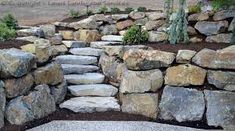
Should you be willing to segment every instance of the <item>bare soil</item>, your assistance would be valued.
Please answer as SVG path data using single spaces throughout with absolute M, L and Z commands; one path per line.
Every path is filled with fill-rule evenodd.
M 30 44 L 30 42 L 21 40 L 17 40 L 13 39 L 14 40 L 0 41 L 0 49 L 16 48 L 21 49 L 19 48 L 23 45 Z

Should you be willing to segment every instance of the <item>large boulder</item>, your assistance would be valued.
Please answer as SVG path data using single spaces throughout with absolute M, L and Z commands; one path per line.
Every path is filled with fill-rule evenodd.
M 129 15 L 129 17 L 135 20 L 142 19 L 145 17 L 145 13 L 144 12 L 140 12 L 132 11 Z
M 101 39 L 101 36 L 97 30 L 80 30 L 76 32 L 74 32 L 74 34 L 75 40 L 79 41 L 83 41 L 88 42 L 97 41 Z
M 46 116 L 50 114 L 56 110 L 55 102 L 53 96 L 50 94 L 50 90 L 48 86 L 46 85 L 40 85 L 36 87 L 35 86 L 35 91 L 31 92 L 29 95 L 25 96 L 21 96 L 11 100 L 6 107 L 5 115 L 7 120 L 12 124 L 20 125 L 26 122 L 41 118 Z
M 34 67 L 36 63 L 36 59 L 35 55 L 17 49 L 11 48 L 13 49 L 8 49 L 0 50 L 0 78 L 18 77 L 20 77 L 28 73 Z
M 38 84 L 42 84 L 55 85 L 60 84 L 63 80 L 64 77 L 63 72 L 61 65 L 60 65 L 56 63 L 50 63 L 43 67 L 41 67 L 34 71 L 33 75 L 35 79 L 35 83 Z
M 151 30 L 155 30 L 162 26 L 165 22 L 164 20 L 159 20 L 157 21 L 150 21 L 146 22 L 145 26 L 146 30 L 150 31 Z
M 27 44 L 22 46 L 21 45 L 21 50 L 26 51 L 24 52 L 28 52 L 34 54 L 35 54 L 35 44 Z
M 213 35 L 215 35 L 220 33 L 224 31 L 225 31 L 225 30 L 228 26 L 228 22 L 226 21 L 213 22 L 207 21 L 200 21 L 196 23 L 195 27 L 200 33 L 208 36 Z
M 46 38 L 53 37 L 55 35 L 56 29 L 55 25 L 49 24 L 44 25 L 40 26 L 40 27 L 43 31 Z
M 235 45 L 228 47 L 221 50 L 213 51 L 215 50 L 208 49 L 204 49 L 199 52 L 193 57 L 192 61 L 196 64 L 202 67 L 210 68 L 215 69 L 235 69 Z
M 182 65 L 170 67 L 166 70 L 165 83 L 165 84 L 175 86 L 181 86 L 198 85 L 203 85 L 204 83 L 207 71 L 199 67 L 193 65 L 187 64 L 183 65 Z
M 234 18 L 235 14 L 235 10 L 224 10 L 220 11 L 214 14 L 213 19 L 216 21 L 223 20 L 229 18 Z
M 37 40 L 34 42 L 35 46 L 35 51 L 37 59 L 37 62 L 40 63 L 44 63 L 46 62 L 51 58 L 52 54 L 52 48 L 50 43 L 49 40 L 42 39 L 38 39 L 40 40 Z
M 8 79 L 4 81 L 5 85 L 5 87 L 6 97 L 9 98 L 17 97 L 18 96 L 23 95 L 29 91 L 33 85 L 34 83 L 34 79 L 32 75 L 33 74 L 29 74 L 20 78 L 18 78 Z
M 64 81 L 60 84 L 55 86 L 50 87 L 51 94 L 53 97 L 56 104 L 58 104 L 62 103 L 65 98 L 65 97 L 67 93 L 67 84 L 66 80 L 62 80 Z
M 161 19 L 165 19 L 166 18 L 166 14 L 161 12 L 149 12 L 151 13 L 146 13 L 146 14 L 149 19 L 149 20 L 153 21 Z
M 102 36 L 103 35 L 114 35 L 118 33 L 118 31 L 116 25 L 104 25 L 106 26 L 101 26 L 100 28 Z
M 152 94 L 148 93 L 146 94 L 133 94 L 123 95 L 121 99 L 122 103 L 121 110 L 122 108 L 122 112 L 125 112 L 133 114 L 143 115 L 147 117 L 155 119 L 157 118 L 158 110 L 158 94 Z
M 235 94 L 234 92 L 218 91 L 211 91 L 208 90 L 204 91 L 206 102 L 206 108 L 207 106 L 206 116 L 208 125 L 213 126 L 220 126 L 224 127 L 235 126 L 235 102 L 234 104 L 235 98 Z
M 195 121 L 199 121 L 202 120 L 205 109 L 205 103 L 203 92 L 199 91 L 195 89 L 189 89 L 181 87 L 176 87 L 166 86 L 163 91 L 159 107 L 160 111 L 159 118 L 165 120 L 175 120 L 179 122 Z
M 122 30 L 127 28 L 133 25 L 135 23 L 131 20 L 127 20 L 118 22 L 117 23 L 116 25 L 118 30 Z
M 150 31 L 149 33 L 149 37 L 148 41 L 151 42 L 158 42 L 167 41 L 168 39 L 168 34 L 164 32 L 154 31 Z
M 157 69 L 153 70 L 145 71 L 131 71 L 129 70 L 124 72 L 123 78 L 121 82 L 120 88 L 120 92 L 123 93 L 140 93 L 151 92 L 155 92 L 160 88 L 162 87 L 163 83 L 163 75 L 161 71 Z
M 207 13 L 196 13 L 188 16 L 188 21 L 205 21 L 209 19 L 209 14 Z
M 70 23 L 68 26 L 73 28 L 77 30 L 80 29 L 97 29 L 98 28 L 98 24 L 94 18 L 95 17 L 89 17 L 89 18 L 81 20 L 82 21 L 74 22 Z
M 192 58 L 194 57 L 197 52 L 196 51 L 188 50 L 179 50 L 176 57 L 176 62 L 179 63 L 190 63 Z
M 209 36 L 206 38 L 206 42 L 217 43 L 230 43 L 231 42 L 232 34 L 233 33 L 228 33 L 230 34 L 219 34 L 211 36 Z
M 162 51 L 154 50 L 130 49 L 132 50 L 128 50 L 124 55 L 123 59 L 126 64 L 128 68 L 128 69 L 135 70 L 144 70 L 155 69 L 163 67 L 169 67 L 173 62 L 175 58 L 175 54 L 173 53 L 166 52 Z
M 4 114 L 5 110 L 6 98 L 4 87 L 4 83 L 0 80 L 0 127 L 1 129 L 4 125 Z
M 235 91 L 235 72 L 221 71 L 208 71 L 207 78 L 208 82 L 213 85 L 220 89 L 228 90 L 231 91 Z

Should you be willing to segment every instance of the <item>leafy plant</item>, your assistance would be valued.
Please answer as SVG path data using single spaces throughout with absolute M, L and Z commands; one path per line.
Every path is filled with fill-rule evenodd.
M 189 13 L 200 13 L 201 11 L 201 6 L 198 2 L 198 4 L 191 6 L 188 7 L 189 11 Z
M 169 33 L 169 40 L 171 44 L 175 44 L 181 42 L 186 43 L 190 40 L 189 39 L 187 31 L 187 24 L 188 24 L 185 11 L 186 1 L 187 0 L 179 0 L 179 7 L 176 18 L 175 18 L 170 26 L 170 29 L 168 33 Z
M 126 7 L 128 8 L 125 8 L 125 12 L 130 13 L 133 11 L 134 11 L 134 9 L 130 7 Z
M 121 10 L 120 9 L 116 7 L 112 7 L 111 9 L 111 13 L 114 14 L 116 14 L 120 12 Z
M 148 41 L 149 35 L 147 31 L 141 30 L 141 28 L 135 25 L 133 26 L 132 27 L 128 29 L 123 38 L 124 43 L 127 44 L 138 44 Z
M 9 14 L 4 15 L 2 19 L 1 20 L 2 23 L 5 23 L 8 28 L 12 29 L 16 29 L 18 25 L 18 22 L 17 21 L 12 14 L 8 13 Z
M 8 27 L 6 23 L 0 22 L 0 41 L 3 41 L 8 40 L 15 37 L 16 36 L 16 32 L 15 29 L 11 28 Z
M 107 6 L 103 5 L 99 8 L 99 13 L 105 14 L 109 11 L 108 10 Z
M 78 17 L 80 13 L 78 12 L 80 11 L 76 11 L 73 9 L 72 8 L 69 12 L 69 16 L 73 18 L 74 18 Z
M 212 0 L 212 3 L 211 3 L 213 10 L 217 11 L 217 10 L 230 7 L 230 6 L 234 6 L 235 5 L 235 1 L 233 0 Z
M 140 12 L 146 12 L 147 10 L 147 8 L 145 7 L 138 7 L 137 11 L 138 10 Z

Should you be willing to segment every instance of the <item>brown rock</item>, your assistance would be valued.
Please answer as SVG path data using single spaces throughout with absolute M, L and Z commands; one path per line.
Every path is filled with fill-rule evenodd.
M 73 40 L 74 38 L 73 31 L 69 30 L 62 30 L 64 31 L 59 31 L 59 32 L 62 36 L 64 40 Z
M 131 20 L 127 20 L 119 22 L 116 24 L 118 30 L 122 30 L 133 25 L 135 23 Z
M 188 16 L 188 21 L 204 21 L 209 19 L 209 17 L 208 13 L 198 13 L 194 14 Z
M 97 30 L 80 30 L 74 33 L 75 40 L 88 42 L 88 43 L 93 41 L 97 41 L 101 39 L 101 36 Z

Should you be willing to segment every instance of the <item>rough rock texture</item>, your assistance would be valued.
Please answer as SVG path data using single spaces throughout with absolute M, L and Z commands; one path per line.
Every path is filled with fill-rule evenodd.
M 115 14 L 111 16 L 113 20 L 119 21 L 120 20 L 124 20 L 128 18 L 128 14 Z
M 37 84 L 41 84 L 56 85 L 62 82 L 64 77 L 63 72 L 61 67 L 62 66 L 56 63 L 50 63 L 43 67 L 41 67 L 34 71 L 33 75 L 35 80 L 36 85 Z
M 20 77 L 26 74 L 35 66 L 36 62 L 36 58 L 33 54 L 29 53 L 16 49 L 13 48 L 11 49 L 0 50 L 0 78 L 18 77 Z
M 224 31 L 225 31 L 225 30 L 228 26 L 228 22 L 226 21 L 213 22 L 205 21 L 200 21 L 196 23 L 195 28 L 201 33 L 208 36 L 218 34 Z
M 34 83 L 34 79 L 32 75 L 31 74 L 27 74 L 27 75 L 20 78 L 18 78 L 8 79 L 4 81 L 5 85 L 5 89 L 6 95 L 7 98 L 11 98 L 22 95 L 29 91 L 30 90 Z
M 73 84 L 77 85 L 84 84 L 99 84 L 104 82 L 105 76 L 99 73 L 83 73 L 85 74 L 73 75 L 66 75 L 64 76 L 66 80 L 69 84 Z
M 97 29 L 98 27 L 98 25 L 95 19 L 93 18 L 95 17 L 89 17 L 89 18 L 76 22 L 70 23 L 68 26 L 73 28 L 77 30 L 80 29 Z
M 60 45 L 61 44 L 63 39 L 61 34 L 54 34 L 56 35 L 50 38 L 49 39 L 51 45 Z
M 1 129 L 4 125 L 4 114 L 6 101 L 6 97 L 4 88 L 4 84 L 0 79 L 0 127 Z
M 76 32 L 74 32 L 74 36 L 75 40 L 88 42 L 88 43 L 93 41 L 97 41 L 101 39 L 101 36 L 97 30 L 80 30 Z
M 146 14 L 149 19 L 149 20 L 156 21 L 154 20 L 165 19 L 166 18 L 166 14 L 165 13 L 157 12 L 153 12 L 149 13 L 146 13 Z
M 87 113 L 97 112 L 114 111 L 120 111 L 120 106 L 117 102 L 119 101 L 113 97 L 76 97 L 64 102 L 65 103 L 60 104 L 60 108 L 66 108 L 73 111 L 74 112 L 79 112 L 84 113 L 89 112 Z
M 235 11 L 233 10 L 223 10 L 221 11 L 220 11 L 214 14 L 213 19 L 216 21 L 223 20 L 229 18 L 233 18 L 235 15 Z
M 145 13 L 143 12 L 138 12 L 132 11 L 129 15 L 129 17 L 135 20 L 141 19 L 145 17 Z
M 41 39 L 39 40 L 37 40 L 34 42 L 35 46 L 35 51 L 37 59 L 38 64 L 39 63 L 43 63 L 48 61 L 52 55 L 52 48 L 50 43 L 49 40 Z
M 96 57 L 88 56 L 83 56 L 67 55 L 60 55 L 62 56 L 57 56 L 55 59 L 56 62 L 60 64 L 67 64 L 82 65 L 89 65 L 93 64 L 93 65 L 97 64 L 97 59 Z
M 147 41 L 154 42 L 160 42 L 168 40 L 168 35 L 164 32 L 154 31 L 150 31 L 149 34 L 149 40 Z
M 103 41 L 111 41 L 116 42 L 114 41 L 118 42 L 122 42 L 123 40 L 123 36 L 115 35 L 104 35 L 106 36 L 102 36 L 101 39 Z
M 166 86 L 163 91 L 162 97 L 161 100 L 159 107 L 160 111 L 159 117 L 160 119 L 169 120 L 175 120 L 179 122 L 191 121 L 195 121 L 202 120 L 203 115 L 205 110 L 205 102 L 203 92 L 195 90 L 196 89 L 189 89 L 181 87 L 174 87 Z
M 165 83 L 165 84 L 175 86 L 181 86 L 198 85 L 203 85 L 204 83 L 207 71 L 199 67 L 193 65 L 187 64 L 183 65 L 182 65 L 170 67 L 166 70 Z
M 233 126 L 234 128 L 235 122 L 235 102 L 234 104 L 235 98 L 235 94 L 234 92 L 218 91 L 212 91 L 206 90 L 205 92 L 204 90 L 205 96 L 205 98 L 207 102 L 206 105 L 207 108 L 206 115 L 208 125 L 215 126 L 223 126 L 221 127 Z
M 148 18 L 142 18 L 144 19 L 139 19 L 134 22 L 135 24 L 136 25 L 140 25 L 138 24 L 143 25 L 144 25 L 148 22 Z
M 70 30 L 61 30 L 63 31 L 59 31 L 59 32 L 62 36 L 64 40 L 73 40 L 74 38 L 73 32 L 74 34 L 74 32 Z
M 103 52 L 104 51 L 100 49 L 96 49 L 88 47 L 86 48 L 74 48 L 69 50 L 69 52 L 75 55 L 90 56 L 100 56 Z
M 82 41 L 62 41 L 63 44 L 68 48 L 81 48 L 86 46 L 86 43 Z
M 45 25 L 40 26 L 40 27 L 43 31 L 46 38 L 54 36 L 56 31 L 55 25 L 49 24 Z
M 145 71 L 129 71 L 129 70 L 124 72 L 123 78 L 120 87 L 120 92 L 123 93 L 138 93 L 151 92 L 149 91 L 155 92 L 160 88 L 162 87 L 163 81 L 163 75 L 161 71 L 157 69 L 153 70 Z
M 51 94 L 53 97 L 56 104 L 58 104 L 62 103 L 65 98 L 65 97 L 67 93 L 67 83 L 65 79 L 61 84 L 54 86 L 50 87 Z
M 190 63 L 192 58 L 194 57 L 197 52 L 196 51 L 188 50 L 179 50 L 176 57 L 176 62 L 179 63 Z
M 131 20 L 124 20 L 126 21 L 121 21 L 116 24 L 118 30 L 122 30 L 133 25 L 135 23 Z
M 155 50 L 144 50 L 140 49 L 138 50 L 134 50 L 130 49 L 132 50 L 127 51 L 124 55 L 123 59 L 126 64 L 128 68 L 128 69 L 135 70 L 141 70 L 156 69 L 162 67 L 167 67 L 173 62 L 175 58 L 175 55 L 176 54 L 167 52 Z
M 230 24 L 229 28 L 227 29 L 230 31 L 232 31 L 235 27 L 235 17 Z
M 148 21 L 145 25 L 146 30 L 149 30 L 147 31 L 152 30 L 153 30 L 157 29 L 162 26 L 165 22 L 164 20 L 160 20 L 156 21 Z
M 219 34 L 211 36 L 209 36 L 206 38 L 206 42 L 217 43 L 230 43 L 231 42 L 232 34 L 233 33 L 228 33 L 230 34 Z
M 204 40 L 202 38 L 194 37 L 193 37 L 189 39 L 189 42 L 196 43 L 202 42 Z
M 196 28 L 191 27 L 193 26 L 188 26 L 187 30 L 188 34 L 192 36 L 193 35 L 197 35 L 197 33 L 195 29 Z
M 52 55 L 54 56 L 66 54 L 67 51 L 68 53 L 68 48 L 64 45 L 55 45 L 51 47 L 52 49 Z
M 98 66 L 90 65 L 81 65 L 65 64 L 60 65 L 62 66 L 63 71 L 65 75 L 68 74 L 81 74 L 90 72 L 94 72 L 99 70 L 99 67 Z
M 40 85 L 36 87 L 35 86 L 35 91 L 31 92 L 29 95 L 25 96 L 21 96 L 14 99 L 10 101 L 6 107 L 6 111 L 5 113 L 6 115 L 6 119 L 12 124 L 20 125 L 26 122 L 30 121 L 44 117 L 48 115 L 56 110 L 55 102 L 53 96 L 50 95 L 50 90 L 48 86 L 46 85 Z
M 188 21 L 205 21 L 209 19 L 209 14 L 207 13 L 198 13 L 194 14 L 188 16 Z
M 106 26 L 101 26 L 100 28 L 102 36 L 103 35 L 114 35 L 118 33 L 118 31 L 116 25 L 104 25 Z
M 21 50 L 26 51 L 24 52 L 28 52 L 34 54 L 35 54 L 35 45 L 33 44 L 29 44 L 21 46 Z
M 211 84 L 215 85 L 217 88 L 231 91 L 235 91 L 235 72 L 221 71 L 208 71 L 207 78 L 208 82 Z
M 158 94 L 152 94 L 148 93 L 146 94 L 133 94 L 123 95 L 122 99 L 121 97 L 122 105 L 121 107 L 122 111 L 123 112 L 127 112 L 127 113 L 143 115 L 150 118 L 156 119 L 158 112 Z
M 221 50 L 213 51 L 215 50 L 205 49 L 204 49 L 199 52 L 193 57 L 192 61 L 198 65 L 202 67 L 210 68 L 215 69 L 235 69 L 235 46 L 233 45 L 234 46 L 230 46 Z

